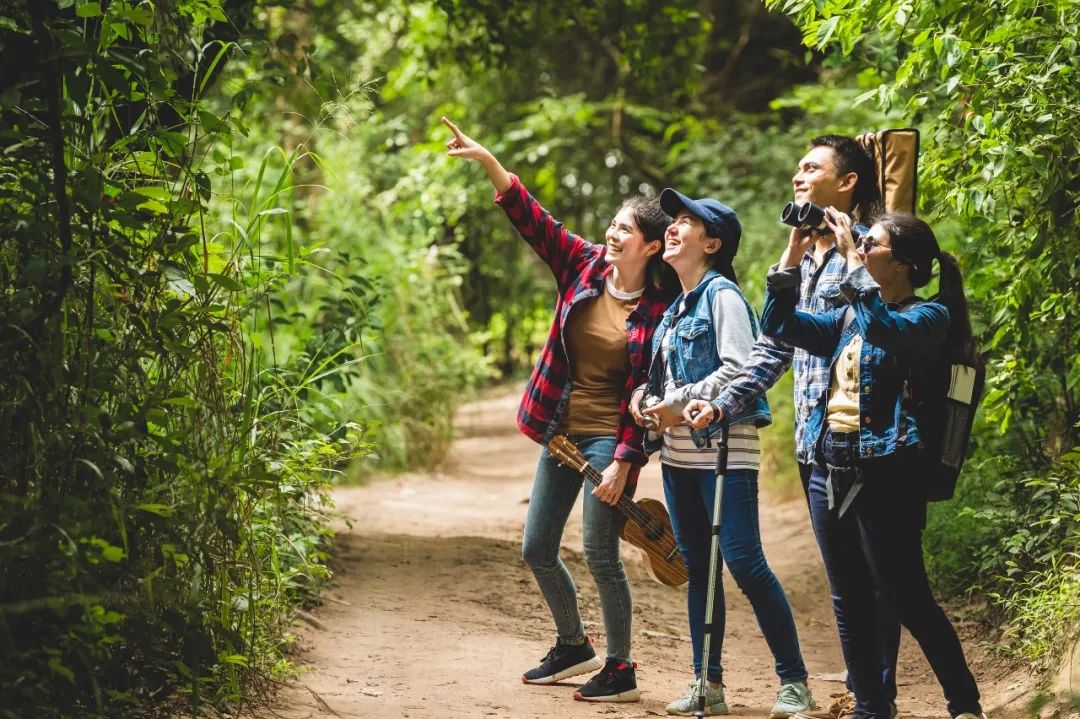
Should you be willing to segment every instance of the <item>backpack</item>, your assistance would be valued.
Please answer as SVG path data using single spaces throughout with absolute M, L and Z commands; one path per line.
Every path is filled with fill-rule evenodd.
M 888 129 L 859 135 L 855 139 L 873 158 L 877 176 L 877 183 L 883 203 L 886 212 L 904 212 L 916 215 L 917 193 L 917 171 L 919 147 L 919 130 L 912 128 Z
M 919 472 L 927 478 L 928 501 L 944 501 L 953 497 L 961 469 L 965 460 L 978 404 L 982 396 L 985 382 L 985 368 L 980 362 L 974 366 L 956 356 L 945 355 L 916 378 L 909 368 L 908 388 L 921 440 Z
M 980 362 L 974 366 L 954 352 L 940 357 L 924 372 L 916 372 L 912 365 L 908 366 L 907 394 L 911 411 L 915 418 L 921 440 L 915 475 L 926 478 L 928 501 L 944 501 L 953 497 L 961 469 L 965 460 L 978 404 L 982 396 L 985 383 L 985 368 Z M 842 334 L 854 319 L 854 312 L 849 306 L 844 316 Z M 916 298 L 901 305 L 900 310 L 906 310 L 924 301 Z

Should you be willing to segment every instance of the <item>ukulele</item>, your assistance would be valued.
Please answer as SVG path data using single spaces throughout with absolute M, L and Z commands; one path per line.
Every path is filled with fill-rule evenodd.
M 635 502 L 624 493 L 619 499 L 616 507 L 626 518 L 620 533 L 621 538 L 641 550 L 648 575 L 657 582 L 669 586 L 679 586 L 688 581 L 688 574 L 676 544 L 667 510 L 660 502 L 646 497 Z M 602 474 L 588 462 L 575 445 L 564 435 L 557 435 L 548 445 L 548 449 L 558 461 L 579 471 L 594 485 L 599 486 L 602 481 Z

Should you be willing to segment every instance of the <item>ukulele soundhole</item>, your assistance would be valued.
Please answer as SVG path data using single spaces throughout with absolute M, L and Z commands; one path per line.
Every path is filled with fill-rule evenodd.
M 650 521 L 643 529 L 644 533 L 649 540 L 655 542 L 660 540 L 664 534 L 664 527 L 655 521 Z

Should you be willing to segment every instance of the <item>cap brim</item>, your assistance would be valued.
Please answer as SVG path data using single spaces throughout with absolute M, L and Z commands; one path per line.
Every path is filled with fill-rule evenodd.
M 690 198 L 671 188 L 666 188 L 661 192 L 659 200 L 661 207 L 667 214 L 673 218 L 682 210 L 687 210 L 699 219 L 704 221 L 713 215 L 708 210 Z
M 696 214 L 691 207 L 694 203 L 688 196 L 667 186 L 660 194 L 660 208 L 672 217 L 677 216 L 682 209 L 689 209 L 690 212 Z

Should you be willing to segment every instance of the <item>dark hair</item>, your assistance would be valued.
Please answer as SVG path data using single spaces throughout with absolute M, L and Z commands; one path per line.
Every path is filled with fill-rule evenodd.
M 659 241 L 663 247 L 665 232 L 673 219 L 661 208 L 658 198 L 650 198 L 639 194 L 625 198 L 617 210 L 630 209 L 636 224 L 643 234 L 646 242 Z M 646 274 L 649 281 L 660 288 L 662 296 L 669 302 L 679 293 L 681 287 L 677 275 L 672 267 L 662 260 L 663 249 L 652 256 L 647 264 Z
M 876 172 L 872 155 L 852 138 L 840 135 L 823 135 L 810 139 L 809 148 L 828 147 L 834 151 L 837 173 L 842 176 L 852 172 L 858 176 L 852 197 L 853 213 L 860 222 L 867 225 L 872 224 L 883 210 L 882 200 L 876 178 Z
M 932 262 L 937 259 L 939 266 L 939 292 L 933 299 L 946 307 L 950 314 L 950 323 L 946 343 L 947 348 L 959 354 L 960 358 L 975 365 L 979 360 L 971 328 L 970 317 L 960 269 L 955 256 L 941 250 L 935 234 L 927 223 L 908 213 L 887 213 L 878 217 L 876 221 L 888 234 L 894 258 L 909 265 L 909 277 L 914 288 L 922 287 L 928 284 L 932 276 Z
M 725 277 L 738 286 L 737 276 L 733 266 L 733 260 L 738 248 L 737 243 L 731 243 L 723 229 L 717 224 L 707 221 L 703 221 L 706 236 L 720 239 L 723 243 L 718 251 L 707 256 L 710 267 L 717 270 Z

